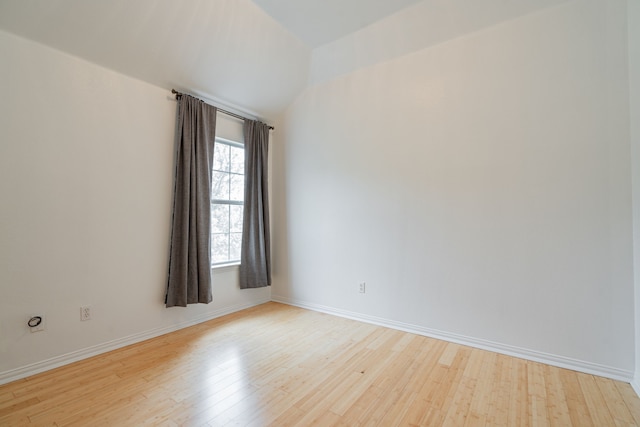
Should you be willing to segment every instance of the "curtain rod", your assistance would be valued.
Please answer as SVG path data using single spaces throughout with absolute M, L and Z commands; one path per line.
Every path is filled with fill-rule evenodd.
M 244 121 L 245 120 L 249 120 L 249 119 L 240 115 L 223 109 L 218 107 L 216 107 L 218 111 L 229 116 L 231 116 L 239 119 Z M 176 95 L 176 99 L 180 99 L 178 98 L 185 94 L 180 92 L 179 92 L 172 88 L 171 93 Z M 270 130 L 274 130 L 274 126 L 269 125 L 268 126 Z M 195 98 L 199 99 L 200 98 L 194 97 Z M 200 101 L 204 102 L 203 100 Z M 191 96 L 193 95 L 188 95 Z

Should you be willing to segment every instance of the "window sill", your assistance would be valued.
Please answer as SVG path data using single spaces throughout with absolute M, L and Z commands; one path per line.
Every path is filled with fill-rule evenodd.
M 240 262 L 232 262 L 234 263 L 230 263 L 222 264 L 212 265 L 212 270 L 217 271 L 223 271 L 231 269 L 236 269 L 240 266 Z

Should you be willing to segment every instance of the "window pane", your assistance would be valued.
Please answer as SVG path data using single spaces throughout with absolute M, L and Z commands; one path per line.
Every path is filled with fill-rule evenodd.
M 242 233 L 230 233 L 230 239 L 229 260 L 240 260 L 241 256 L 241 245 Z
M 229 232 L 237 232 L 242 233 L 243 217 L 243 205 L 230 205 L 230 227 Z
M 229 234 L 219 234 L 215 233 L 217 234 L 212 234 L 212 263 L 218 263 L 225 262 L 229 261 Z
M 230 146 L 219 142 L 215 142 L 214 147 L 213 170 L 225 171 L 229 171 L 230 161 Z
M 229 205 L 223 205 L 213 204 L 211 210 L 211 229 L 212 233 L 228 233 L 230 225 L 229 220 Z
M 224 172 L 218 172 L 214 171 L 212 181 L 212 198 L 214 199 L 229 200 L 229 174 Z
M 212 263 L 216 264 L 239 261 L 241 248 L 243 220 L 243 205 L 227 204 L 223 201 L 243 202 L 244 196 L 244 165 L 245 155 L 244 148 L 226 144 L 217 140 L 214 146 L 214 158 L 212 170 L 212 198 L 223 203 L 212 203 L 211 210 Z
M 244 200 L 244 175 L 233 175 L 233 173 L 230 177 L 230 200 L 240 201 Z
M 244 174 L 244 148 L 233 147 L 229 146 L 230 152 L 230 172 L 240 174 Z

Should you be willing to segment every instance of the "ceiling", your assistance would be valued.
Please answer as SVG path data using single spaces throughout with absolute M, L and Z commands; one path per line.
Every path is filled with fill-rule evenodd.
M 384 0 L 48 0 L 0 0 L 0 30 L 25 38 L 168 90 L 172 88 L 203 97 L 224 108 L 267 120 L 276 119 L 308 85 L 419 50 L 545 7 L 549 7 L 570 0 Z
M 173 88 L 203 97 L 224 108 L 266 120 L 273 120 L 307 85 L 311 49 L 249 0 L 0 0 L 0 29 L 37 42 L 118 72 L 169 90 Z
M 422 0 L 252 0 L 260 7 L 292 33 L 309 46 L 314 48 L 337 39 L 361 29 L 404 8 Z

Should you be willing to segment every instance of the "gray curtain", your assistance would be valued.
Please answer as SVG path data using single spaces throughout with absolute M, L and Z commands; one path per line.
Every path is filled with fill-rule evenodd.
M 270 243 L 268 191 L 268 150 L 269 126 L 259 122 L 246 119 L 244 125 L 245 167 L 245 187 L 243 228 L 241 254 L 241 262 L 239 270 L 240 284 L 241 289 L 271 286 Z
M 184 307 L 193 303 L 208 303 L 212 301 L 211 275 L 211 248 L 210 237 L 211 219 L 211 179 L 216 120 L 216 108 L 188 95 L 182 95 L 178 100 L 177 110 L 174 200 L 171 233 L 168 282 L 165 302 L 167 307 L 178 306 Z

